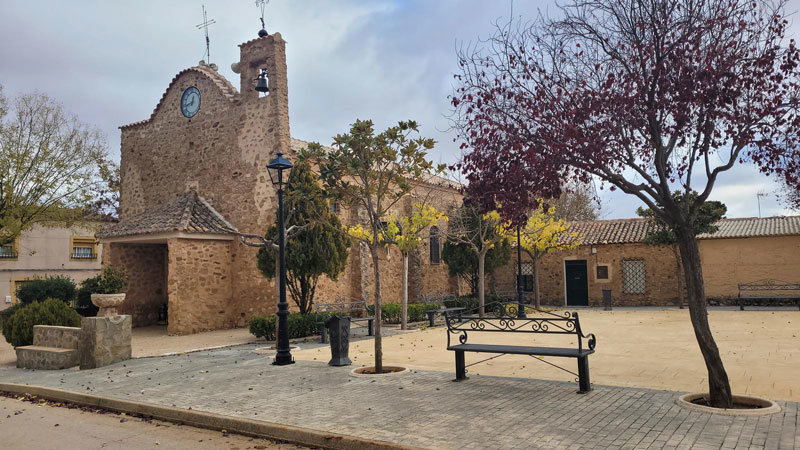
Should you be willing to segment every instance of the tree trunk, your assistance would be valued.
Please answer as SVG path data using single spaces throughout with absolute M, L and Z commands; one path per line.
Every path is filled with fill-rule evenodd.
M 538 259 L 539 255 L 538 252 L 534 252 L 533 265 L 534 289 L 534 304 L 536 309 L 539 310 L 541 305 L 540 300 L 539 284 L 538 271 Z
M 679 308 L 683 309 L 685 301 L 684 295 L 685 291 L 683 284 L 683 277 L 681 267 L 681 259 L 679 250 L 677 244 L 672 244 L 671 247 L 673 251 L 676 263 L 676 279 L 678 291 L 678 300 Z
M 479 315 L 483 316 L 485 312 L 485 252 L 480 252 L 478 255 L 478 279 L 477 283 L 478 287 L 479 311 Z
M 711 332 L 708 320 L 707 304 L 704 289 L 701 264 L 698 245 L 695 236 L 689 232 L 684 231 L 677 234 L 681 257 L 683 263 L 686 286 L 687 300 L 692 326 L 708 371 L 709 395 L 709 402 L 713 407 L 730 408 L 732 404 L 731 390 L 729 380 L 721 359 L 718 349 Z
M 403 253 L 403 262 L 402 285 L 402 293 L 401 316 L 401 330 L 407 330 L 407 319 L 408 297 L 408 280 L 409 260 L 409 256 L 407 253 Z
M 374 342 L 375 348 L 374 353 L 375 365 L 375 373 L 382 373 L 382 345 L 381 328 L 382 318 L 381 295 L 381 291 L 378 248 L 376 244 L 370 247 L 371 255 L 373 260 L 374 282 Z

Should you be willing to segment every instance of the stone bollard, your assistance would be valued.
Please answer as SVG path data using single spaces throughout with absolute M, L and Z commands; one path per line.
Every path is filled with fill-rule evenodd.
M 106 317 L 84 317 L 81 321 L 82 332 L 79 344 L 80 355 L 80 369 L 92 369 L 108 365 L 131 358 L 131 335 L 132 319 L 130 315 L 118 315 Z
M 332 366 L 342 366 L 349 365 L 353 362 L 349 358 L 349 346 L 350 316 L 333 316 L 325 321 L 325 327 L 329 329 L 330 344 L 332 357 L 328 364 Z

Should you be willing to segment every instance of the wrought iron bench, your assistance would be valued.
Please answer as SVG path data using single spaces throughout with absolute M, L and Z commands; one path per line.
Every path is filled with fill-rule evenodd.
M 494 353 L 499 355 L 471 364 L 476 364 L 508 354 L 518 354 L 522 355 L 576 358 L 578 363 L 578 374 L 541 359 L 535 358 L 577 376 L 579 383 L 579 393 L 588 393 L 591 389 L 589 373 L 588 356 L 594 352 L 597 338 L 592 334 L 586 334 L 582 332 L 577 312 L 558 314 L 538 309 L 532 316 L 525 318 L 516 318 L 518 303 L 503 302 L 487 304 L 485 308 L 487 312 L 482 316 L 476 314 L 462 315 L 463 322 L 459 322 L 457 317 L 445 312 L 445 320 L 448 328 L 447 339 L 447 350 L 455 351 L 455 361 L 456 381 L 466 380 L 465 352 Z M 469 335 L 474 333 L 521 333 L 574 335 L 577 339 L 577 348 L 485 344 L 468 342 Z M 451 344 L 451 335 L 458 335 L 458 344 Z M 587 342 L 584 348 L 584 338 Z
M 753 305 L 767 303 L 772 303 L 795 302 L 800 310 L 800 283 L 794 283 L 768 279 L 747 283 L 742 283 L 738 284 L 738 303 L 740 308 L 743 312 L 745 305 Z
M 374 317 L 367 316 L 368 308 L 365 299 L 349 301 L 342 301 L 349 299 L 340 297 L 337 302 L 327 303 L 314 303 L 314 310 L 317 312 L 324 312 L 345 313 L 349 315 L 353 313 L 360 315 L 364 314 L 364 317 L 351 317 L 351 322 L 367 322 L 368 332 L 368 336 L 374 336 L 374 326 L 373 328 Z M 327 343 L 328 339 L 327 329 L 322 321 L 317 323 L 320 327 L 321 343 Z
M 449 299 L 456 299 L 455 295 L 451 294 L 434 294 L 423 296 L 423 302 L 427 304 L 438 304 L 442 306 L 441 308 L 433 310 L 426 310 L 425 313 L 429 322 L 429 327 L 434 327 L 434 320 L 436 315 L 442 315 L 446 312 L 450 312 L 456 314 L 460 317 L 465 308 L 461 307 L 445 307 L 443 302 Z

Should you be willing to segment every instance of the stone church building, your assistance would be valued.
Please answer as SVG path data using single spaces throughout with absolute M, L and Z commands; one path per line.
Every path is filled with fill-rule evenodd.
M 134 327 L 156 324 L 164 305 L 168 305 L 168 333 L 177 335 L 207 330 L 245 326 L 251 316 L 271 314 L 277 309 L 275 284 L 261 275 L 256 266 L 256 249 L 242 244 L 236 232 L 262 235 L 274 220 L 278 196 L 265 167 L 278 151 L 292 159 L 307 143 L 291 138 L 290 128 L 285 40 L 277 33 L 240 44 L 240 61 L 231 66 L 240 76 L 239 90 L 211 66 L 203 64 L 183 70 L 174 77 L 148 119 L 121 127 L 121 202 L 120 221 L 96 234 L 104 246 L 103 264 L 124 267 L 130 276 L 127 297 L 120 312 L 133 315 Z M 459 288 L 439 259 L 441 240 L 432 236 L 411 259 L 409 279 L 410 302 L 425 294 L 453 292 Z M 353 244 L 346 271 L 335 281 L 321 279 L 315 301 L 328 302 L 343 298 L 366 299 L 371 302 L 372 270 L 368 250 Z M 454 187 L 433 181 L 417 184 L 414 191 L 398 209 L 409 209 L 416 196 L 436 199 L 433 205 L 443 209 L 461 200 Z M 402 263 L 399 251 L 389 248 L 381 262 L 384 301 L 399 301 Z M 269 95 L 262 97 L 253 89 L 261 69 L 266 69 L 269 77 Z M 358 222 L 358 212 L 332 205 L 344 223 Z

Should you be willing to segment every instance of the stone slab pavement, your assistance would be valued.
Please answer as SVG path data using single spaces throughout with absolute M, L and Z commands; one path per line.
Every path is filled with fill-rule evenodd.
M 452 383 L 453 373 L 417 370 L 391 377 L 359 378 L 349 375 L 352 367 L 328 367 L 325 362 L 303 361 L 284 367 L 272 366 L 270 357 L 254 352 L 258 345 L 244 345 L 180 355 L 136 359 L 93 370 L 35 371 L 11 368 L 0 369 L 0 381 L 54 387 L 66 390 L 223 414 L 423 447 L 470 449 L 487 448 L 588 448 L 640 449 L 647 448 L 800 449 L 799 402 L 779 402 L 783 411 L 773 415 L 757 417 L 732 417 L 690 411 L 673 404 L 678 392 L 597 385 L 588 395 L 578 395 L 576 383 L 475 375 L 463 383 Z

